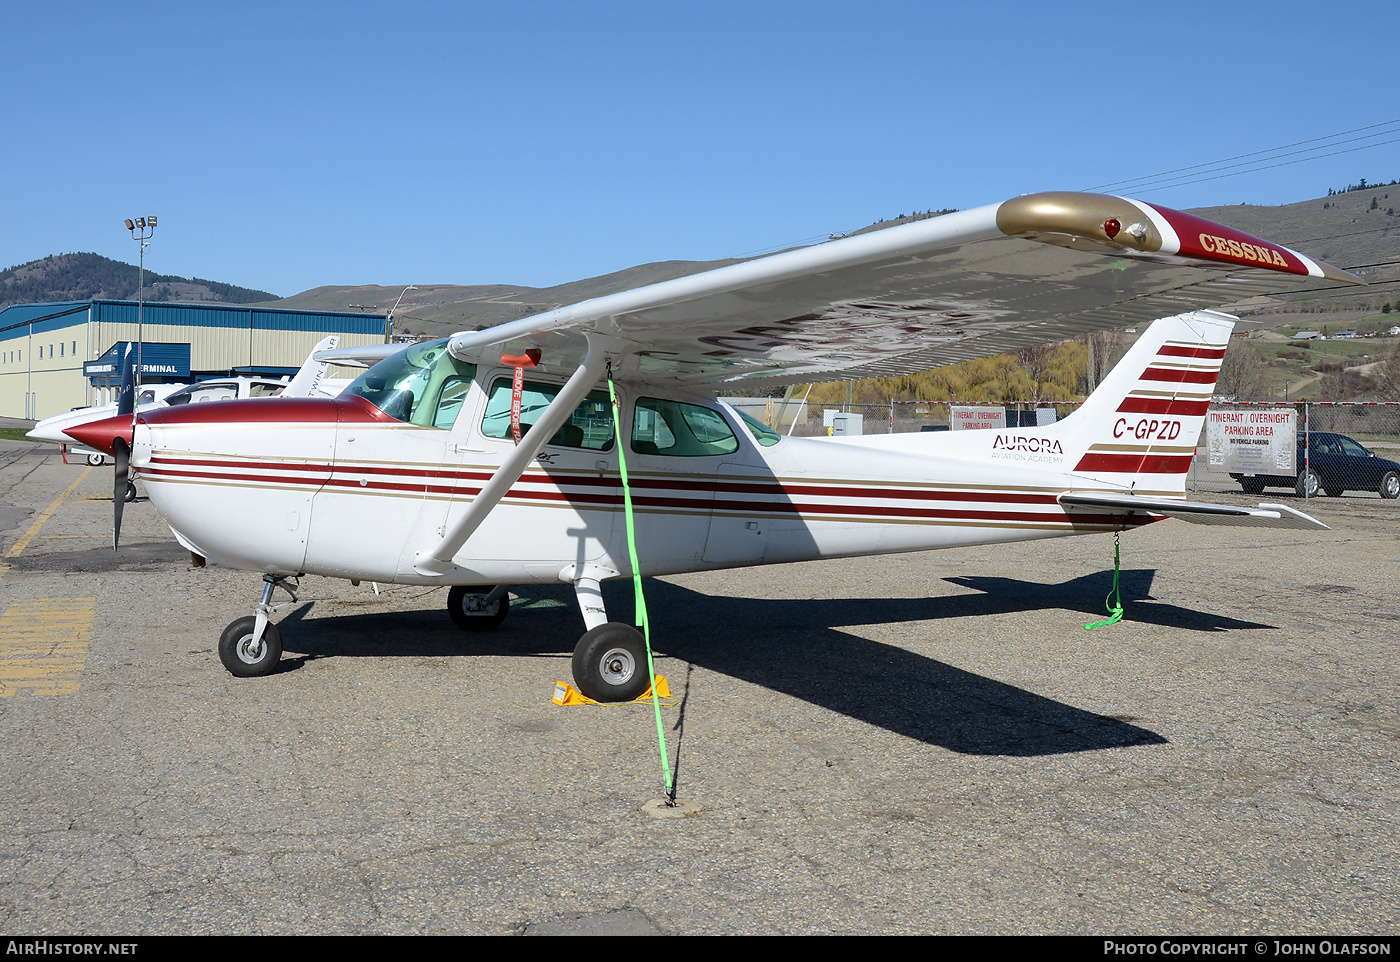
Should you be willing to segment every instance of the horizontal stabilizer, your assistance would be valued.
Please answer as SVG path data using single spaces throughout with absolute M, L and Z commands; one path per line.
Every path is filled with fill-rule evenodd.
M 1125 494 L 1068 492 L 1059 497 L 1059 503 L 1068 508 L 1080 507 L 1129 513 L 1140 512 L 1168 516 L 1192 523 L 1314 530 L 1329 530 L 1327 526 L 1308 515 L 1282 504 L 1260 504 L 1255 508 L 1139 496 Z

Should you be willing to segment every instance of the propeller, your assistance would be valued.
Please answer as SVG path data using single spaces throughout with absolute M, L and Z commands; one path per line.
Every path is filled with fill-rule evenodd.
M 113 494 L 114 521 L 113 526 L 113 549 L 117 550 L 124 506 L 134 493 L 134 486 L 130 480 L 130 448 L 125 439 L 117 438 L 113 441 L 112 451 L 115 464 Z M 132 437 L 134 441 L 135 411 L 135 345 L 129 343 L 123 359 L 122 370 L 122 380 L 117 401 L 117 417 L 132 416 Z
M 114 521 L 113 526 L 113 549 L 117 550 L 124 507 L 131 484 L 129 478 L 130 452 L 124 439 L 119 438 L 114 440 L 113 451 L 115 463 L 115 476 L 113 490 Z

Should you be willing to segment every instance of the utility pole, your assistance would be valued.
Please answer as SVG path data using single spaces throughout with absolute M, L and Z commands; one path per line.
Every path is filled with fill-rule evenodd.
M 133 425 L 135 421 L 135 399 L 139 398 L 140 394 L 142 362 L 143 324 L 144 252 L 150 241 L 157 223 L 157 216 L 152 215 L 125 220 L 125 225 L 130 232 L 133 239 L 139 241 L 138 276 L 138 334 L 137 357 L 135 369 L 133 409 Z

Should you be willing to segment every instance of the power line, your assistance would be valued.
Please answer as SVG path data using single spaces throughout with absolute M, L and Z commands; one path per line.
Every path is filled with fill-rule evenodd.
M 1301 158 L 1274 164 L 1251 166 L 1246 169 L 1218 175 L 1183 179 L 1175 182 L 1155 185 L 1143 185 L 1142 192 L 1155 192 L 1168 189 L 1265 170 L 1358 151 L 1393 143 L 1400 142 L 1400 137 L 1390 140 Z
M 1114 182 L 1087 189 L 1095 191 L 1152 181 L 1159 178 L 1204 168 L 1215 168 L 1219 165 L 1242 159 L 1266 154 L 1270 154 L 1307 144 L 1333 140 L 1338 137 L 1367 130 L 1399 124 L 1399 119 L 1346 130 L 1316 138 L 1308 139 L 1263 150 L 1250 152 L 1206 163 L 1184 167 L 1127 180 Z M 1378 136 L 1387 132 L 1383 132 L 1369 136 Z

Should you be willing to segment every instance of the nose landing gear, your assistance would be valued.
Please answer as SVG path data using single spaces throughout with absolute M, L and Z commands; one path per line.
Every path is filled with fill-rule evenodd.
M 221 635 L 218 648 L 220 659 L 226 669 L 236 677 L 257 677 L 269 674 L 275 670 L 280 659 L 282 651 L 280 632 L 268 619 L 274 607 L 270 603 L 274 589 L 280 587 L 289 594 L 293 603 L 298 600 L 293 590 L 296 581 L 285 576 L 266 574 L 263 578 L 265 587 L 255 615 L 242 617 L 229 624 Z

